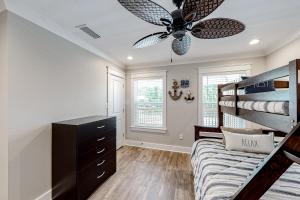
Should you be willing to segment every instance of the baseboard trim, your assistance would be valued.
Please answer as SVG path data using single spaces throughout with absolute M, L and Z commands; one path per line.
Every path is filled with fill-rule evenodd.
M 170 145 L 154 143 L 145 142 L 141 141 L 131 140 L 126 140 L 125 143 L 128 146 L 132 146 L 146 148 L 159 150 L 168 151 L 174 152 L 183 153 L 191 154 L 192 148 L 190 147 L 185 147 Z
M 36 200 L 52 200 L 52 190 L 50 190 L 46 192 L 40 196 L 35 199 Z

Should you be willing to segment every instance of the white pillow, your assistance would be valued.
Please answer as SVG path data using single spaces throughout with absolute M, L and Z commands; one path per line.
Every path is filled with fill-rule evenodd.
M 259 134 L 263 134 L 263 132 L 261 128 L 259 129 L 253 129 L 233 128 L 225 127 L 221 126 L 220 128 L 221 128 L 223 134 L 224 131 L 233 133 L 246 134 L 255 134 L 255 135 Z M 227 144 L 226 143 L 224 136 L 223 137 L 223 144 Z
M 228 150 L 232 150 L 248 152 L 257 153 L 266 153 L 268 154 L 272 152 L 274 148 L 274 135 L 275 134 L 271 133 L 267 135 L 249 135 L 236 133 L 232 133 L 227 131 L 223 131 L 224 136 L 226 143 L 226 149 Z

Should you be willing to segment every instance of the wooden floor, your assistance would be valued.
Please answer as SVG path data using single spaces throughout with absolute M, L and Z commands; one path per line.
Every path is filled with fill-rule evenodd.
M 112 176 L 105 184 L 100 187 L 90 199 L 91 200 L 194 200 L 193 178 L 190 163 L 190 155 L 186 154 L 177 153 L 155 150 L 146 149 L 126 146 L 117 151 L 117 173 Z

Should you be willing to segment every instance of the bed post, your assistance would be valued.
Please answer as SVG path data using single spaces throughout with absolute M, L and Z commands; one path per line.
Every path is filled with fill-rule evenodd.
M 235 112 L 235 116 L 238 116 L 239 114 L 238 104 L 237 106 L 238 103 L 238 93 L 237 95 L 238 85 L 236 84 L 234 84 L 234 102 Z
M 194 125 L 194 141 L 196 141 L 200 139 L 201 138 L 199 134 L 201 127 L 196 125 L 195 127 Z
M 298 80 L 299 76 L 298 75 L 298 71 L 300 68 L 300 60 L 294 60 L 289 63 L 289 94 L 290 98 L 289 105 L 289 113 L 291 125 L 292 127 L 295 126 L 296 123 L 299 122 L 300 108 L 300 106 L 298 106 L 299 98 L 300 98 L 299 93 L 300 95 Z
M 219 129 L 222 125 L 223 127 L 223 113 L 221 111 L 221 107 L 218 103 L 218 127 Z M 222 94 L 221 88 L 225 86 L 223 85 L 218 85 L 218 102 L 222 101 L 221 100 L 221 97 L 223 97 L 223 92 Z

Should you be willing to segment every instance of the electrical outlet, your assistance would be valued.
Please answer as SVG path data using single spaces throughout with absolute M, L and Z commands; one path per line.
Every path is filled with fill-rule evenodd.
M 144 144 L 144 142 L 138 137 L 136 137 L 136 141 L 138 141 L 139 145 L 143 146 Z
M 183 140 L 184 136 L 183 138 L 183 134 L 180 134 L 179 137 L 180 140 Z

